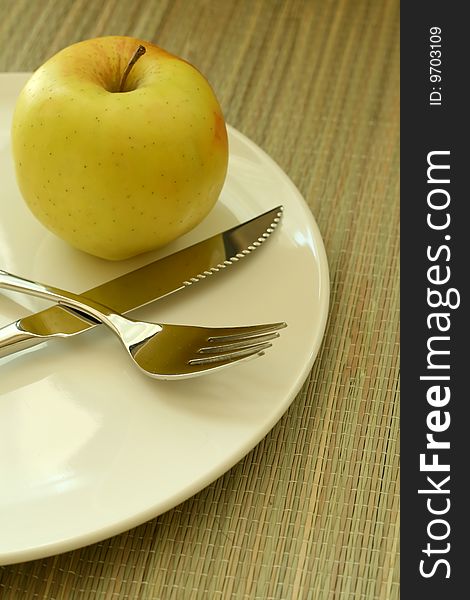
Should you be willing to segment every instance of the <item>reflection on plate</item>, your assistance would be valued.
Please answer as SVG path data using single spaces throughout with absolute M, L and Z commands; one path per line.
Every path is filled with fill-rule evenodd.
M 281 204 L 285 207 L 282 222 L 270 240 L 247 260 L 209 280 L 132 313 L 139 319 L 214 326 L 287 321 L 288 327 L 265 356 L 210 376 L 176 382 L 155 381 L 140 375 L 111 334 L 97 329 L 74 339 L 52 342 L 0 361 L 0 564 L 31 560 L 80 547 L 125 531 L 179 504 L 224 473 L 260 441 L 284 413 L 297 394 L 315 359 L 325 328 L 329 294 L 328 270 L 322 239 L 308 207 L 289 179 L 265 153 L 236 130 L 229 128 L 230 158 L 227 181 L 217 207 L 197 228 L 161 252 L 161 256 Z M 27 211 L 17 190 L 9 148 L 9 130 L 14 101 L 27 76 L 23 74 L 1 74 L 0 81 L 0 175 L 3 201 L 0 228 L 0 263 L 5 270 L 80 292 L 159 257 L 159 251 L 119 263 L 109 263 L 73 250 L 44 230 Z M 0 326 L 47 305 L 44 301 L 16 294 L 0 294 Z

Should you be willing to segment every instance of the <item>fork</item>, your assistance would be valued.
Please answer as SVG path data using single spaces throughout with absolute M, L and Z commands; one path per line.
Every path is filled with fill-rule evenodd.
M 205 327 L 154 323 L 130 319 L 95 301 L 62 289 L 19 277 L 0 270 L 0 288 L 20 292 L 54 301 L 74 312 L 83 313 L 94 320 L 101 322 L 112 330 L 121 341 L 134 363 L 146 374 L 157 379 L 179 379 L 192 377 L 215 371 L 247 359 L 263 355 L 265 350 L 272 346 L 271 341 L 279 336 L 278 330 L 286 327 L 286 323 L 282 322 L 238 327 Z

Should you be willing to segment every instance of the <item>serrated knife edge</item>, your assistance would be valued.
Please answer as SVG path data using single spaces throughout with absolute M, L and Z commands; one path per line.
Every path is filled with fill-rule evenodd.
M 277 227 L 282 217 L 283 210 L 284 210 L 282 205 L 273 210 L 277 211 L 271 224 L 266 228 L 265 232 L 250 244 L 249 244 L 245 250 L 236 254 L 206 271 L 200 273 L 186 281 L 182 281 L 184 286 L 189 286 L 217 273 L 221 270 L 225 269 L 250 254 L 262 245 L 271 235 Z M 244 225 L 251 221 L 247 221 Z

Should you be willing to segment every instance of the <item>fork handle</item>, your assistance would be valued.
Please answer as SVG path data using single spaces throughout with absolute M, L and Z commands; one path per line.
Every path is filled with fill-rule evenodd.
M 118 336 L 120 335 L 119 324 L 124 318 L 120 315 L 116 314 L 113 310 L 92 300 L 65 290 L 52 286 L 40 283 L 11 274 L 0 269 L 0 288 L 7 289 L 12 291 L 21 292 L 49 300 L 53 300 L 61 304 L 71 308 L 76 309 L 88 315 L 109 326 Z

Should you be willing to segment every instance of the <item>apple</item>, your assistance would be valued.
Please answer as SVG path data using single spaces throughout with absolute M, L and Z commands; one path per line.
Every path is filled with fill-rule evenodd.
M 80 41 L 60 51 L 35 71 L 18 97 L 12 123 L 12 149 L 18 185 L 24 199 L 32 212 L 45 227 L 76 248 L 102 258 L 120 260 L 163 246 L 196 226 L 211 210 L 219 197 L 226 175 L 228 160 L 228 144 L 226 127 L 221 108 L 206 78 L 193 65 L 149 42 L 125 36 L 110 36 Z

